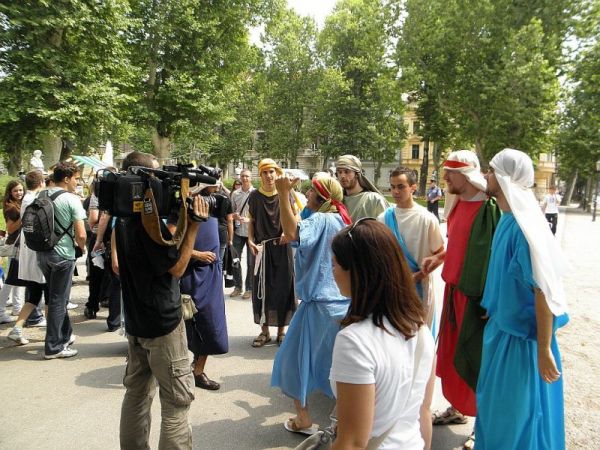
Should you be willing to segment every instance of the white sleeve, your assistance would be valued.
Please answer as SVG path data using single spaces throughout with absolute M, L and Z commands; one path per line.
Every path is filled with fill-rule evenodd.
M 336 338 L 334 346 L 330 379 L 335 382 L 340 382 L 352 384 L 375 384 L 375 362 L 372 354 L 368 349 L 364 341 L 354 334 L 349 332 L 350 330 L 346 329 L 341 331 Z

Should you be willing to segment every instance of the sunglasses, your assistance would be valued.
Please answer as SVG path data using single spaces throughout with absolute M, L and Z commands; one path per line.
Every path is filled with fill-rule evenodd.
M 360 219 L 353 223 L 347 233 L 347 235 L 350 239 L 350 241 L 354 244 L 352 233 L 358 224 L 362 222 L 371 221 L 376 221 L 377 219 L 370 217 L 365 217 Z

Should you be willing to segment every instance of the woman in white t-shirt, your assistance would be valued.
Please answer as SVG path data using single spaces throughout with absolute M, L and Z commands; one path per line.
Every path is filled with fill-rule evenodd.
M 426 312 L 412 282 L 412 276 L 396 239 L 387 227 L 373 219 L 361 219 L 338 233 L 332 241 L 334 276 L 342 295 L 351 297 L 351 303 L 335 342 L 330 379 L 337 401 L 338 427 L 333 449 L 366 448 L 371 438 L 371 447 L 379 436 L 384 439 L 377 449 L 424 449 L 419 426 L 419 412 L 424 396 L 427 382 L 432 372 L 434 348 L 433 339 L 425 324 Z

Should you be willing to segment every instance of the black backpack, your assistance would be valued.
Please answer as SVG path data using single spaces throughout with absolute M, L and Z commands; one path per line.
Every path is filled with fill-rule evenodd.
M 22 227 L 27 247 L 35 251 L 50 251 L 57 243 L 68 231 L 73 225 L 65 229 L 55 217 L 54 212 L 54 200 L 67 191 L 61 190 L 49 196 L 47 191 L 42 191 L 34 201 L 29 205 L 26 208 L 22 218 Z M 60 230 L 55 230 L 56 225 Z

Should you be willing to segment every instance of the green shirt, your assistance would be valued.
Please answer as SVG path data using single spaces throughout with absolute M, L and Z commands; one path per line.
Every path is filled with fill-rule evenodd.
M 378 193 L 369 191 L 363 191 L 353 195 L 348 195 L 344 196 L 343 202 L 346 206 L 353 222 L 365 217 L 371 217 L 376 218 L 388 208 L 389 204 L 385 198 Z
M 73 222 L 77 220 L 83 220 L 87 217 L 79 197 L 71 193 L 67 192 L 57 197 L 54 203 L 55 225 L 55 232 L 60 235 L 63 232 L 57 224 L 58 223 L 65 229 L 69 231 L 58 241 L 54 248 L 57 254 L 61 257 L 68 260 L 75 260 L 75 245 Z M 58 187 L 48 188 L 49 196 L 63 189 Z

